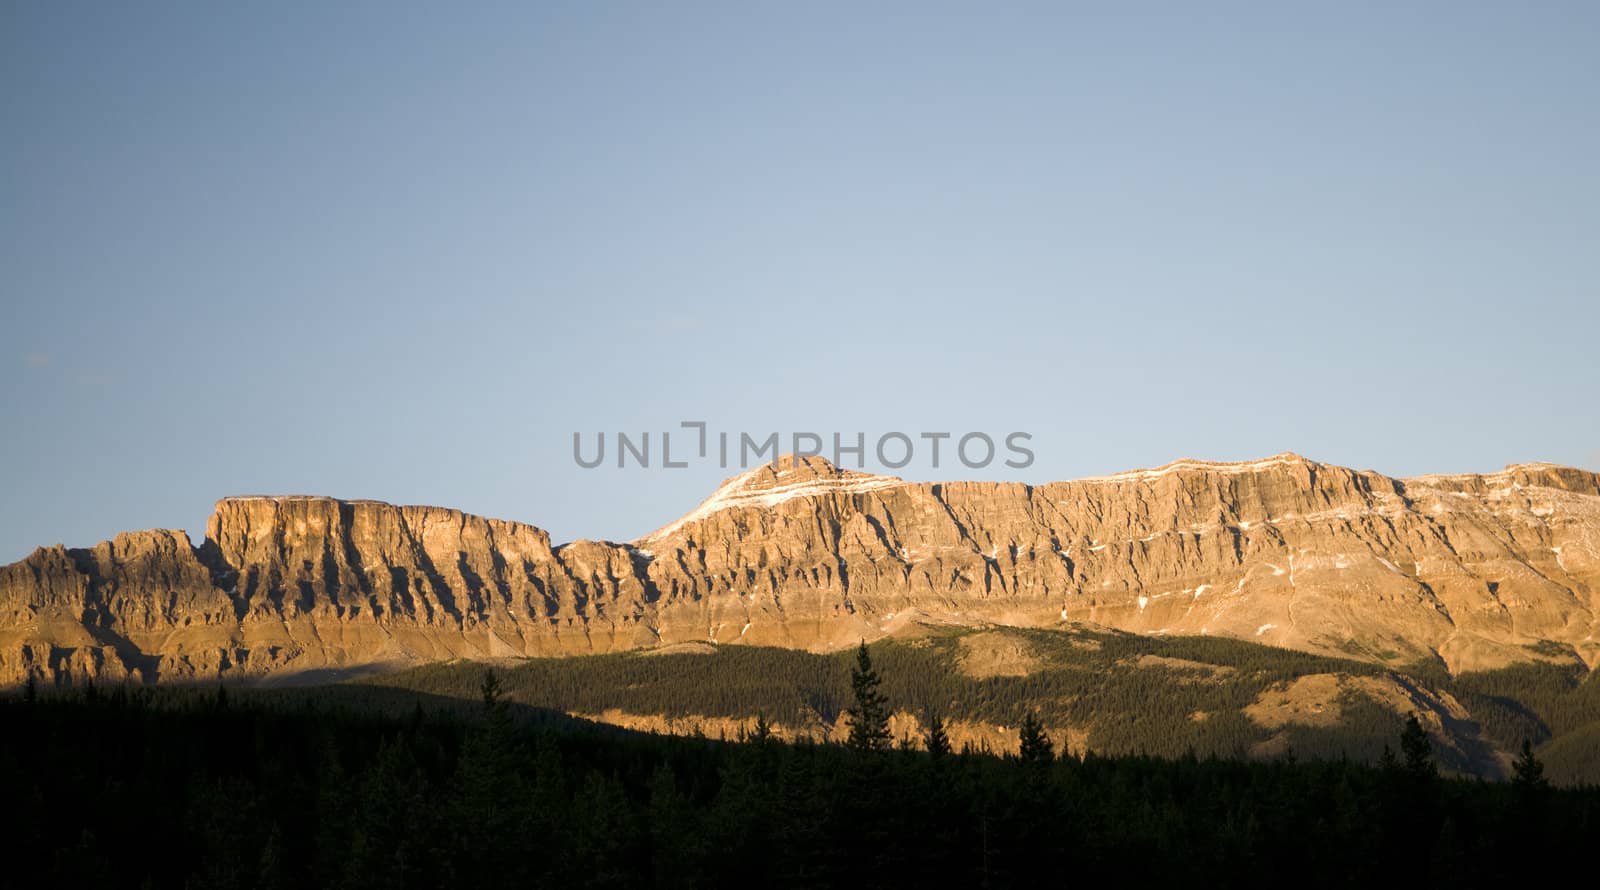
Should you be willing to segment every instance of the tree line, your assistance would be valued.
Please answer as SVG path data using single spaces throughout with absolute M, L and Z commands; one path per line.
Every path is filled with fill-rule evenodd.
M 508 699 L 503 675 L 481 669 L 471 702 L 371 686 L 353 692 L 391 697 L 376 709 L 342 691 L 94 690 L 12 697 L 0 702 L 0 829 L 10 884 L 120 887 L 387 887 L 1026 886 L 1045 881 L 1324 886 L 1396 880 L 1476 886 L 1538 879 L 1550 869 L 1585 863 L 1600 823 L 1600 790 L 1551 788 L 1530 745 L 1511 784 L 1442 777 L 1426 732 L 1409 720 L 1375 767 L 1344 760 L 1076 755 L 1061 749 L 1031 712 L 1023 716 L 1016 756 L 951 750 L 938 712 L 929 712 L 924 742 L 912 751 L 888 736 L 887 715 L 894 705 L 891 671 L 863 645 L 839 678 L 851 733 L 846 744 L 778 743 L 759 712 L 738 741 L 653 736 L 567 720 Z

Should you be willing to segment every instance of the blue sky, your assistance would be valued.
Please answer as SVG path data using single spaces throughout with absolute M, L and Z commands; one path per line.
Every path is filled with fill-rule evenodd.
M 537 524 L 557 538 L 638 536 L 690 509 L 732 469 L 579 470 L 570 455 L 573 431 L 659 431 L 696 418 L 728 431 L 1031 431 L 1037 461 L 1028 469 L 907 466 L 907 478 L 1063 479 L 1188 458 L 1245 459 L 1285 451 L 1394 474 L 1490 470 L 1533 459 L 1600 468 L 1600 58 L 1600 7 L 1590 3 L 1459 4 L 471 4 L 7 4 L 0 11 L 0 390 L 4 399 L 0 561 L 56 541 L 85 546 L 126 528 L 202 526 L 214 499 L 236 493 L 314 493 L 450 506 Z

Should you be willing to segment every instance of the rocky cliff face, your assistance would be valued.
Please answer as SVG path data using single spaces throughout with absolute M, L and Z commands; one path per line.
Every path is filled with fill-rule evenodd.
M 1395 479 L 1283 455 L 1247 463 L 1178 462 L 1162 468 L 1052 484 L 920 483 L 841 470 L 817 458 L 789 459 L 736 476 L 686 517 L 632 544 L 580 541 L 555 548 L 539 528 L 442 509 L 312 497 L 232 497 L 218 503 L 201 548 L 175 530 L 128 533 L 90 549 L 43 548 L 0 571 L 0 682 L 17 683 L 26 676 L 177 681 L 229 676 L 278 677 L 372 669 L 450 658 L 570 654 L 654 647 L 696 640 L 828 649 L 890 634 L 920 621 L 1044 626 L 1079 620 L 1149 634 L 1216 634 L 1396 663 L 1438 654 L 1456 671 L 1551 656 L 1600 660 L 1600 475 L 1551 465 L 1518 465 L 1496 474 Z

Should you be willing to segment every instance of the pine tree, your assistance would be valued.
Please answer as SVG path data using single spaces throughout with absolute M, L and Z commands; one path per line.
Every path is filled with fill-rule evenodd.
M 473 828 L 457 837 L 459 855 L 466 868 L 463 876 L 467 883 L 514 882 L 512 876 L 516 868 L 530 864 L 511 855 L 520 834 L 525 799 L 517 766 L 522 759 L 498 678 L 492 670 L 486 670 L 480 689 L 484 710 L 483 721 L 468 728 L 456 766 L 457 820 Z
M 1401 736 L 1401 748 L 1404 759 L 1404 767 L 1407 774 L 1416 779 L 1423 780 L 1434 778 L 1438 772 L 1433 760 L 1431 742 L 1427 733 L 1421 726 L 1416 714 L 1412 713 L 1408 718 Z
M 890 735 L 888 727 L 887 699 L 879 690 L 881 679 L 873 668 L 866 644 L 862 641 L 858 651 L 857 664 L 852 670 L 851 683 L 855 699 L 855 706 L 848 711 L 851 717 L 849 745 L 858 751 L 882 751 L 889 747 Z
M 1399 762 L 1392 748 L 1388 744 L 1384 744 L 1383 751 L 1380 762 L 1380 769 L 1387 775 L 1392 776 L 1400 772 L 1400 767 Z
M 1024 763 L 1048 764 L 1054 760 L 1054 749 L 1053 742 L 1045 732 L 1042 725 L 1033 713 L 1029 712 L 1025 717 L 1020 728 L 1020 743 L 1019 758 Z
M 1544 776 L 1544 766 L 1534 755 L 1530 741 L 1525 738 L 1520 755 L 1514 763 L 1514 772 L 1513 785 L 1523 796 L 1531 796 L 1548 788 L 1550 783 Z
M 937 760 L 951 753 L 951 744 L 942 719 L 937 713 L 930 713 L 928 717 L 928 727 L 925 738 L 925 746 L 930 756 Z
M 1544 765 L 1534 756 L 1531 742 L 1525 738 L 1519 758 L 1513 764 L 1512 794 L 1515 806 L 1511 809 L 1513 823 L 1510 833 L 1510 846 L 1530 862 L 1545 862 L 1553 849 L 1551 845 L 1551 812 L 1550 803 L 1553 793 L 1550 782 L 1544 775 Z
M 498 708 L 502 707 L 501 700 L 503 694 L 501 685 L 495 672 L 491 669 L 487 669 L 480 687 L 480 693 L 485 706 L 486 712 L 492 713 Z
M 758 713 L 754 726 L 748 736 L 748 741 L 758 744 L 764 743 L 770 740 L 772 736 L 771 728 L 763 713 Z

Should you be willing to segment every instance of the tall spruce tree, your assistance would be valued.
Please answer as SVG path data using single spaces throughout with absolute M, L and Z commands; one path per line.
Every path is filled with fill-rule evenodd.
M 1437 769 L 1433 759 L 1431 742 L 1427 733 L 1421 726 L 1416 714 L 1412 713 L 1407 719 L 1400 741 L 1406 774 L 1418 780 L 1433 779 L 1437 774 Z
M 1383 747 L 1380 763 L 1380 768 L 1385 775 L 1391 779 L 1401 771 L 1398 759 L 1395 754 L 1394 750 L 1386 743 Z
M 849 744 L 852 748 L 862 751 L 884 751 L 890 746 L 887 699 L 879 690 L 881 679 L 873 668 L 867 646 L 863 639 L 858 650 L 857 663 L 852 670 L 851 683 L 855 701 L 855 706 L 847 711 L 851 717 Z
M 492 714 L 503 707 L 501 700 L 503 692 L 499 679 L 493 669 L 486 669 L 480 688 L 480 692 L 485 708 L 486 714 Z
M 1522 746 L 1521 754 L 1514 763 L 1514 772 L 1513 785 L 1523 796 L 1533 796 L 1549 787 L 1549 780 L 1544 777 L 1544 766 L 1534 755 L 1530 741 L 1525 739 Z
M 952 750 L 950 741 L 943 720 L 937 712 L 930 712 L 928 716 L 928 727 L 925 737 L 925 748 L 934 759 L 938 759 L 950 754 Z
M 502 881 L 513 885 L 518 869 L 530 864 L 512 853 L 522 832 L 525 800 L 518 765 L 523 758 L 517 749 L 514 728 L 498 677 L 492 669 L 486 670 L 480 688 L 483 704 L 483 720 L 468 728 L 456 763 L 457 823 L 473 827 L 456 838 L 457 850 L 468 867 L 461 877 L 469 885 L 485 885 Z
M 1020 737 L 1019 759 L 1024 763 L 1047 764 L 1054 760 L 1054 746 L 1037 717 L 1030 711 L 1025 717 L 1019 731 Z

